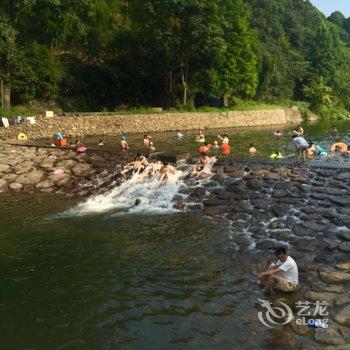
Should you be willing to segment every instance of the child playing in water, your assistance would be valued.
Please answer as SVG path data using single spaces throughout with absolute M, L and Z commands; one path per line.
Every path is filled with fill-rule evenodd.
M 98 144 L 98 146 L 103 146 L 104 144 L 102 139 L 101 139 Z
M 153 141 L 150 140 L 149 143 L 148 149 L 149 153 L 153 153 L 157 150 L 156 149 L 154 146 Z
M 204 144 L 205 140 L 205 137 L 204 132 L 200 130 L 197 135 L 196 138 L 196 142 L 203 142 Z
M 333 125 L 331 129 L 331 132 L 333 135 L 334 136 L 338 135 L 338 131 L 335 125 Z
M 250 143 L 249 154 L 250 154 L 252 155 L 256 153 L 256 149 L 252 143 Z
M 220 149 L 220 147 L 218 143 L 219 142 L 215 140 L 214 142 L 213 149 Z
M 222 136 L 220 135 L 218 135 L 218 139 L 222 142 L 222 146 L 224 144 L 229 144 L 229 139 L 227 134 L 223 134 Z
M 149 144 L 152 139 L 150 135 L 144 135 L 143 140 L 144 145 L 147 149 L 149 146 Z
M 271 154 L 270 158 L 273 159 L 282 159 L 283 157 L 282 153 L 279 151 L 277 150 Z
M 300 124 L 296 129 L 293 130 L 292 135 L 295 136 L 302 136 L 304 135 L 304 131 L 302 127 L 301 126 Z
M 143 180 L 148 176 L 158 173 L 161 171 L 163 164 L 160 160 L 158 160 L 154 163 L 152 163 L 148 165 L 140 176 L 140 179 Z
M 199 162 L 193 167 L 193 174 L 206 173 L 208 174 L 211 173 L 211 168 L 210 159 L 205 152 L 202 152 L 201 155 Z
M 123 151 L 125 151 L 129 149 L 129 146 L 126 140 L 126 137 L 124 136 L 121 137 L 120 145 L 120 149 Z
M 175 168 L 168 163 L 169 162 L 164 162 L 164 164 L 160 171 L 160 176 L 159 180 L 160 182 L 164 182 L 170 178 L 170 175 L 174 175 L 175 173 Z
M 137 173 L 137 174 L 139 173 L 146 168 L 149 164 L 146 157 L 145 156 L 138 153 L 136 157 L 136 159 L 133 166 L 133 174 Z

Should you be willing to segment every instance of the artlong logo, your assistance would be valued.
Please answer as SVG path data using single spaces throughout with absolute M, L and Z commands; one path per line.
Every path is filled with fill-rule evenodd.
M 267 327 L 271 328 L 276 325 L 282 325 L 287 324 L 292 321 L 293 317 L 293 313 L 291 309 L 286 303 L 280 302 L 281 307 L 273 306 L 271 302 L 267 300 L 258 299 L 261 305 L 266 310 L 258 312 L 258 317 L 261 323 Z

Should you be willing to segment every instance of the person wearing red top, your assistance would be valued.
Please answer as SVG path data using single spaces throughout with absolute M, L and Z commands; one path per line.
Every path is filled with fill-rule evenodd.
M 224 144 L 221 145 L 221 153 L 224 155 L 229 155 L 231 152 L 231 148 L 229 144 L 224 143 Z

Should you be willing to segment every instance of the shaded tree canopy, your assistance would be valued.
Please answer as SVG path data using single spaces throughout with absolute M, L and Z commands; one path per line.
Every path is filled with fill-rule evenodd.
M 217 98 L 228 97 L 278 103 L 289 101 L 309 101 L 317 110 L 317 104 L 322 103 L 322 92 L 332 95 L 333 104 L 346 108 L 350 107 L 350 78 L 349 74 L 350 40 L 350 21 L 339 12 L 335 12 L 327 19 L 309 1 L 299 0 L 46 0 L 3 0 L 0 4 L 0 77 L 3 83 L 6 103 L 25 104 L 34 101 L 52 101 L 65 109 L 86 110 L 114 109 L 119 105 L 136 106 L 161 106 L 168 107 L 192 103 L 198 93 Z

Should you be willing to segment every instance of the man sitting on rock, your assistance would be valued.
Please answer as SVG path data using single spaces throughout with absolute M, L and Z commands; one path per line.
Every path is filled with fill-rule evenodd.
M 294 259 L 288 255 L 286 250 L 283 246 L 276 249 L 276 254 L 279 259 L 276 263 L 272 263 L 265 272 L 258 275 L 259 282 L 264 285 L 263 292 L 265 293 L 269 292 L 273 289 L 278 290 L 285 292 L 292 292 L 298 290 L 298 268 L 296 263 Z

